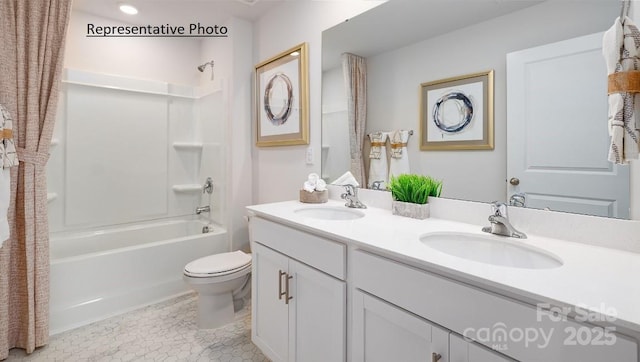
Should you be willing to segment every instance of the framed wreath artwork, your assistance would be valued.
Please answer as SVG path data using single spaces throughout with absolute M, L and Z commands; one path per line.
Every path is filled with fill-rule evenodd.
M 256 146 L 279 146 L 309 144 L 308 76 L 308 65 L 307 44 L 303 43 L 256 65 L 255 70 L 255 86 L 257 137 Z
M 421 84 L 421 114 L 420 118 L 421 150 L 479 150 L 494 149 L 494 99 L 493 70 L 489 71 L 444 79 Z

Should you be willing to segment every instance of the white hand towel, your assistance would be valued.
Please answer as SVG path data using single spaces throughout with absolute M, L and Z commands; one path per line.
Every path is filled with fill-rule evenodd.
M 410 134 L 408 130 L 397 130 L 392 133 L 390 143 L 391 141 L 391 155 L 389 171 L 389 177 L 396 177 L 401 174 L 406 173 L 404 174 L 410 173 L 410 168 L 407 149 L 407 144 Z
M 353 175 L 349 170 L 342 175 L 330 183 L 333 185 L 343 186 L 349 184 L 359 188 L 359 184 Z
M 4 169 L 0 168 L 0 247 L 2 247 L 4 241 L 8 239 L 10 235 L 10 230 L 8 222 L 7 215 L 10 199 L 10 169 Z
M 368 187 L 372 189 L 373 182 L 380 182 L 381 189 L 385 189 L 388 182 L 388 170 L 386 141 L 388 137 L 388 132 L 376 132 L 369 135 L 371 142 L 370 162 L 368 183 Z
M 304 182 L 303 187 L 304 190 L 311 193 L 317 190 L 318 191 L 322 191 L 326 189 L 326 185 L 325 181 L 320 178 L 318 174 L 314 173 L 310 173 L 308 176 L 307 181 Z
M 315 185 L 320 178 L 318 174 L 314 173 L 310 173 L 308 176 L 308 177 L 307 181 Z
M 312 183 L 308 181 L 305 181 L 303 185 L 303 190 L 304 190 L 310 193 L 314 192 L 316 188 L 316 184 Z
M 13 138 L 13 121 L 8 111 L 0 104 L 0 168 L 8 168 L 16 166 L 19 164 L 15 144 Z
M 318 179 L 317 184 L 316 182 L 315 190 L 321 192 L 326 190 L 326 182 L 322 179 Z
M 0 191 L 0 247 L 2 247 L 4 241 L 8 239 L 10 235 L 10 230 L 7 217 L 10 200 L 10 168 L 18 165 L 17 153 L 13 139 L 13 134 L 12 119 L 8 111 L 0 104 Z
M 608 98 L 609 108 L 608 120 L 611 143 L 608 157 L 609 161 L 618 164 L 626 164 L 631 159 L 638 159 L 639 155 L 638 141 L 640 137 L 639 127 L 640 115 L 640 94 L 623 92 L 610 94 Z M 636 42 L 640 37 L 640 32 L 636 26 L 629 17 L 624 17 L 624 25 L 618 17 L 611 28 L 605 32 L 603 39 L 603 53 L 607 66 L 608 74 L 634 70 L 640 70 L 639 60 L 640 50 L 640 42 Z

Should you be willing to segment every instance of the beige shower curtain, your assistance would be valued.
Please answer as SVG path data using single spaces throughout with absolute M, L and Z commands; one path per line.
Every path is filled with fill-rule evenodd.
M 58 92 L 63 64 L 64 42 L 72 0 L 1 0 L 0 8 L 0 101 L 14 118 L 14 133 L 20 164 L 11 170 L 11 200 L 9 208 L 9 220 L 11 235 L 0 250 L 0 359 L 7 358 L 9 348 L 15 347 L 24 348 L 30 354 L 35 348 L 47 344 L 49 331 L 49 256 L 45 170 L 56 111 Z
M 366 186 L 365 179 L 364 163 L 362 153 L 365 134 L 366 120 L 366 67 L 365 58 L 345 52 L 342 56 L 342 64 L 348 103 L 348 113 L 350 148 L 351 168 L 351 172 L 362 187 Z

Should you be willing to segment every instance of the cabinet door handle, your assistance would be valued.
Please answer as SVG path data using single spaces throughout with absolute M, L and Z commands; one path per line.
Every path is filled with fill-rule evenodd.
M 432 354 L 432 362 L 437 362 L 442 358 L 441 354 L 438 354 L 434 352 Z
M 283 296 L 285 296 L 288 292 L 289 291 L 284 291 L 283 293 L 282 282 L 282 277 L 287 275 L 287 273 L 281 270 L 279 270 L 278 281 L 278 299 L 281 300 Z
M 285 304 L 289 305 L 289 300 L 293 299 L 293 297 L 289 295 L 290 291 L 290 280 L 294 277 L 287 274 L 289 273 L 286 273 L 287 277 L 286 277 L 285 296 Z

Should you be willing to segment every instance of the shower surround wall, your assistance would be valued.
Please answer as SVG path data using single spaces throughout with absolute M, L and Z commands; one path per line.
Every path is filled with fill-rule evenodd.
M 198 88 L 172 85 L 167 83 L 66 69 L 64 75 L 59 110 L 48 167 L 49 214 L 51 237 L 51 332 L 56 333 L 187 292 L 189 288 L 182 280 L 182 271 L 186 263 L 199 257 L 229 251 L 229 238 L 226 229 L 226 168 L 225 121 L 227 117 L 225 93 L 221 88 L 198 96 Z M 207 176 L 214 180 L 214 194 L 203 194 L 202 187 Z M 195 207 L 209 204 L 212 212 L 195 215 Z M 212 232 L 202 234 L 204 225 L 213 225 Z
M 209 195 L 203 195 L 201 187 L 207 176 L 214 179 L 214 192 L 211 197 L 212 221 L 224 225 L 225 154 L 224 133 L 226 112 L 223 92 L 220 88 L 200 97 L 196 88 L 172 85 L 167 83 L 85 72 L 66 69 L 60 107 L 48 169 L 50 232 L 61 232 L 99 228 L 164 218 L 192 217 L 196 207 L 209 204 Z M 213 130 L 204 133 L 205 127 Z

